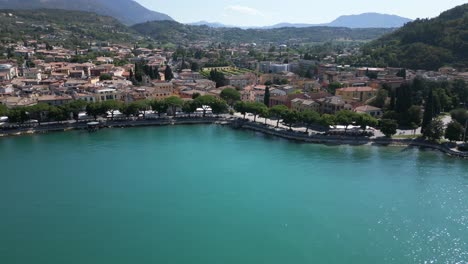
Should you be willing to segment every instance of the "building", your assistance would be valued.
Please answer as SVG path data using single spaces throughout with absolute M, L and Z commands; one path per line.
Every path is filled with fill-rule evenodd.
M 304 99 L 296 98 L 291 101 L 291 108 L 296 111 L 301 112 L 308 110 L 319 112 L 320 110 L 320 104 L 313 100 Z
M 227 82 L 227 85 L 232 86 L 239 89 L 242 89 L 247 86 L 252 85 L 256 83 L 256 78 L 255 74 L 249 73 L 241 75 L 236 75 L 230 76 L 226 78 Z
M 379 108 L 367 105 L 363 105 L 365 106 L 360 106 L 356 108 L 355 109 L 354 111 L 358 113 L 363 113 L 371 115 L 373 117 L 379 118 L 380 117 L 383 115 L 383 112 L 381 108 Z
M 351 105 L 346 103 L 341 97 L 337 96 L 333 96 L 329 97 L 323 98 L 317 100 L 317 101 L 320 105 L 319 112 L 322 114 L 334 114 L 337 112 L 344 110 L 352 110 L 352 106 Z
M 0 81 L 7 80 L 7 81 L 12 79 L 18 76 L 17 68 L 10 64 L 0 64 Z
M 58 106 L 66 104 L 71 102 L 74 99 L 70 96 L 64 96 L 48 95 L 45 95 L 38 97 L 38 103 L 43 103 L 55 106 Z
M 343 99 L 349 101 L 354 101 L 365 102 L 374 97 L 377 95 L 377 89 L 370 87 L 350 87 L 346 88 L 336 89 L 336 95 L 339 96 Z

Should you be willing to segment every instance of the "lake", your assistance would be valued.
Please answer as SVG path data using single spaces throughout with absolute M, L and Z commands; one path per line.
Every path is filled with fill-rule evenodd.
M 213 125 L 105 129 L 92 134 L 81 131 L 0 139 L 0 263 L 10 264 L 155 263 L 338 263 L 468 263 L 468 161 L 447 157 L 441 153 L 410 148 L 392 148 L 365 146 L 331 146 L 296 143 L 251 132 Z

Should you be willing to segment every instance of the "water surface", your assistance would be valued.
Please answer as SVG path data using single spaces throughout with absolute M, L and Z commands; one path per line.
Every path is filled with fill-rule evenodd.
M 33 263 L 61 264 L 104 263 L 120 264 L 127 263 L 282 263 L 468 263 L 468 161 L 445 157 L 440 153 L 415 149 L 313 145 L 294 143 L 253 133 L 216 126 L 177 126 L 169 127 L 103 130 L 96 133 L 74 132 L 0 139 L 0 263 L 28 264 Z

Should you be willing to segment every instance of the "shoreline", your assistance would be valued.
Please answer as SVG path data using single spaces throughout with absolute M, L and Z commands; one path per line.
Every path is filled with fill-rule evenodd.
M 361 137 L 335 136 L 307 135 L 301 132 L 279 129 L 261 124 L 240 120 L 236 118 L 200 117 L 193 117 L 189 118 L 167 118 L 113 121 L 107 121 L 99 125 L 97 129 L 114 128 L 147 127 L 152 126 L 189 125 L 217 124 L 220 125 L 228 125 L 234 129 L 241 129 L 259 132 L 264 134 L 289 140 L 313 144 L 362 146 L 365 145 L 377 146 L 414 147 L 423 148 L 441 152 L 451 157 L 455 157 L 468 159 L 468 153 L 460 152 L 449 149 L 443 145 L 420 140 L 406 139 L 373 138 Z M 16 129 L 10 131 L 0 130 L 0 139 L 4 137 L 12 137 L 25 135 L 44 134 L 58 132 L 64 132 L 74 130 L 84 130 L 88 129 L 87 122 L 81 123 L 73 123 L 35 126 Z

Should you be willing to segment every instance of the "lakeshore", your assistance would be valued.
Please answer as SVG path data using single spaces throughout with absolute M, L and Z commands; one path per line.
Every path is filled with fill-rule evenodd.
M 453 157 L 464 158 L 468 158 L 468 153 L 458 151 L 451 149 L 445 144 L 438 144 L 418 139 L 374 138 L 358 136 L 337 136 L 313 134 L 296 131 L 292 131 L 282 128 L 276 128 L 271 126 L 234 117 L 211 117 L 190 117 L 168 118 L 140 119 L 131 119 L 107 120 L 98 122 L 97 129 L 116 128 L 124 128 L 154 126 L 189 125 L 217 124 L 222 125 L 226 125 L 236 129 L 244 129 L 259 132 L 268 135 L 301 142 L 317 144 L 348 145 L 370 145 L 385 146 L 408 147 L 415 147 L 439 151 Z M 86 130 L 88 127 L 88 122 L 58 123 L 42 125 L 28 125 L 14 129 L 0 131 L 0 137 L 50 133 L 55 132 L 64 132 L 72 130 Z

